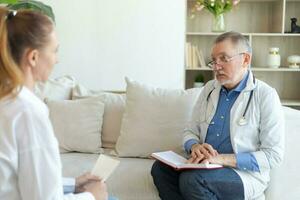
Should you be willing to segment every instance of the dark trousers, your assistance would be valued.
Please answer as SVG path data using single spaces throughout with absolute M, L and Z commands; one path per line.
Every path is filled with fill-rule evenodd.
M 158 190 L 160 198 L 163 200 L 244 200 L 244 190 L 242 181 L 238 174 L 234 170 L 230 168 L 226 168 L 205 170 L 189 170 L 177 171 L 170 167 L 158 161 L 156 161 L 153 165 L 151 170 L 151 174 L 153 178 L 155 184 Z

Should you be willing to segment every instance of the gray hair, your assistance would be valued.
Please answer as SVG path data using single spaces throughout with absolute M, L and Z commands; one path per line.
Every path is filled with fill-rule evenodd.
M 226 40 L 230 40 L 239 50 L 242 50 L 247 52 L 251 54 L 252 53 L 252 49 L 247 38 L 240 33 L 232 31 L 228 32 L 226 32 L 222 34 L 217 37 L 214 43 L 215 44 L 222 42 Z

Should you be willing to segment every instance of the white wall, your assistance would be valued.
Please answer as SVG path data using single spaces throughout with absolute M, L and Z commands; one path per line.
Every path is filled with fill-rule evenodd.
M 57 32 L 60 41 L 59 58 L 59 64 L 55 67 L 52 77 L 68 74 L 72 75 L 80 82 L 92 89 L 119 90 L 125 90 L 125 86 L 124 77 L 127 76 L 138 81 L 158 87 L 171 88 L 184 88 L 184 58 L 185 24 L 185 0 L 86 0 L 82 1 L 68 0 L 42 0 L 53 7 L 56 17 Z

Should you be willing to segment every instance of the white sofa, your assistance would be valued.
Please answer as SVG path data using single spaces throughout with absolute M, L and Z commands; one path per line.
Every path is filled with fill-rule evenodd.
M 265 193 L 267 200 L 280 200 L 284 199 L 293 200 L 300 200 L 300 174 L 298 171 L 300 168 L 300 160 L 298 154 L 300 151 L 300 111 L 291 108 L 283 107 L 286 123 L 286 145 L 285 158 L 281 167 L 272 171 L 270 186 Z M 142 158 L 126 157 L 126 155 L 120 158 L 121 163 L 111 177 L 107 181 L 109 193 L 117 197 L 121 200 L 152 200 L 159 199 L 157 191 L 153 183 L 150 173 L 151 167 L 154 161 L 147 158 Z M 105 93 L 109 96 L 104 102 L 107 109 L 103 116 L 103 120 L 102 131 L 107 131 L 104 136 L 102 132 L 102 145 L 101 152 L 108 155 L 112 155 L 112 151 L 120 133 L 122 118 L 123 113 L 128 111 L 126 107 L 126 96 L 121 94 Z M 74 177 L 91 170 L 99 155 L 94 153 L 69 152 L 67 153 L 62 153 L 61 157 L 63 165 L 63 175 Z M 63 89 L 58 89 L 49 85 L 46 92 L 43 85 L 43 92 L 47 97 L 58 100 L 66 99 L 70 99 L 74 90 L 76 84 L 61 79 L 57 79 L 59 88 L 63 85 Z M 82 96 L 77 98 L 81 98 L 86 95 L 91 95 L 91 92 L 77 86 L 77 95 Z M 142 147 L 137 145 L 136 152 Z M 102 93 L 92 93 L 97 96 Z M 135 148 L 136 144 L 130 144 Z M 38 95 L 41 95 L 41 88 Z M 105 139 L 103 142 L 103 136 Z

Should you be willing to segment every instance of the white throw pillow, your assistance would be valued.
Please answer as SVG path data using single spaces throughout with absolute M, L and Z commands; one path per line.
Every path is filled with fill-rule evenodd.
M 121 127 L 121 134 L 116 145 L 116 152 L 121 157 L 148 157 L 151 153 L 159 151 L 172 150 L 179 153 L 182 153 L 182 138 L 183 130 L 186 124 L 190 119 L 193 108 L 201 91 L 202 90 L 198 88 L 186 90 L 176 89 L 163 89 L 150 87 L 130 80 L 126 78 L 127 85 L 126 98 L 126 105 Z
M 47 99 L 56 100 L 71 100 L 72 90 L 75 86 L 75 80 L 73 77 L 69 76 L 63 76 L 53 79 L 49 79 L 47 82 L 43 83 L 44 82 L 39 82 L 36 84 L 34 92 L 41 100 Z
M 121 124 L 123 115 L 125 108 L 126 95 L 125 94 L 121 94 L 99 91 L 92 91 L 87 89 L 83 86 L 81 85 L 77 85 L 73 90 L 73 94 L 72 99 L 78 99 L 87 98 L 92 96 L 96 96 L 100 98 L 101 100 L 105 105 L 103 120 L 102 133 L 101 132 L 102 143 L 102 147 L 105 148 L 110 148 L 114 149 L 118 138 L 120 135 Z
M 92 153 L 101 153 L 101 130 L 103 121 L 104 105 L 99 97 L 91 97 L 91 98 L 76 100 L 69 100 L 55 101 L 46 99 L 46 102 L 49 108 L 50 112 L 50 119 L 52 123 L 55 134 L 58 140 L 61 152 L 67 152 L 72 151 Z

